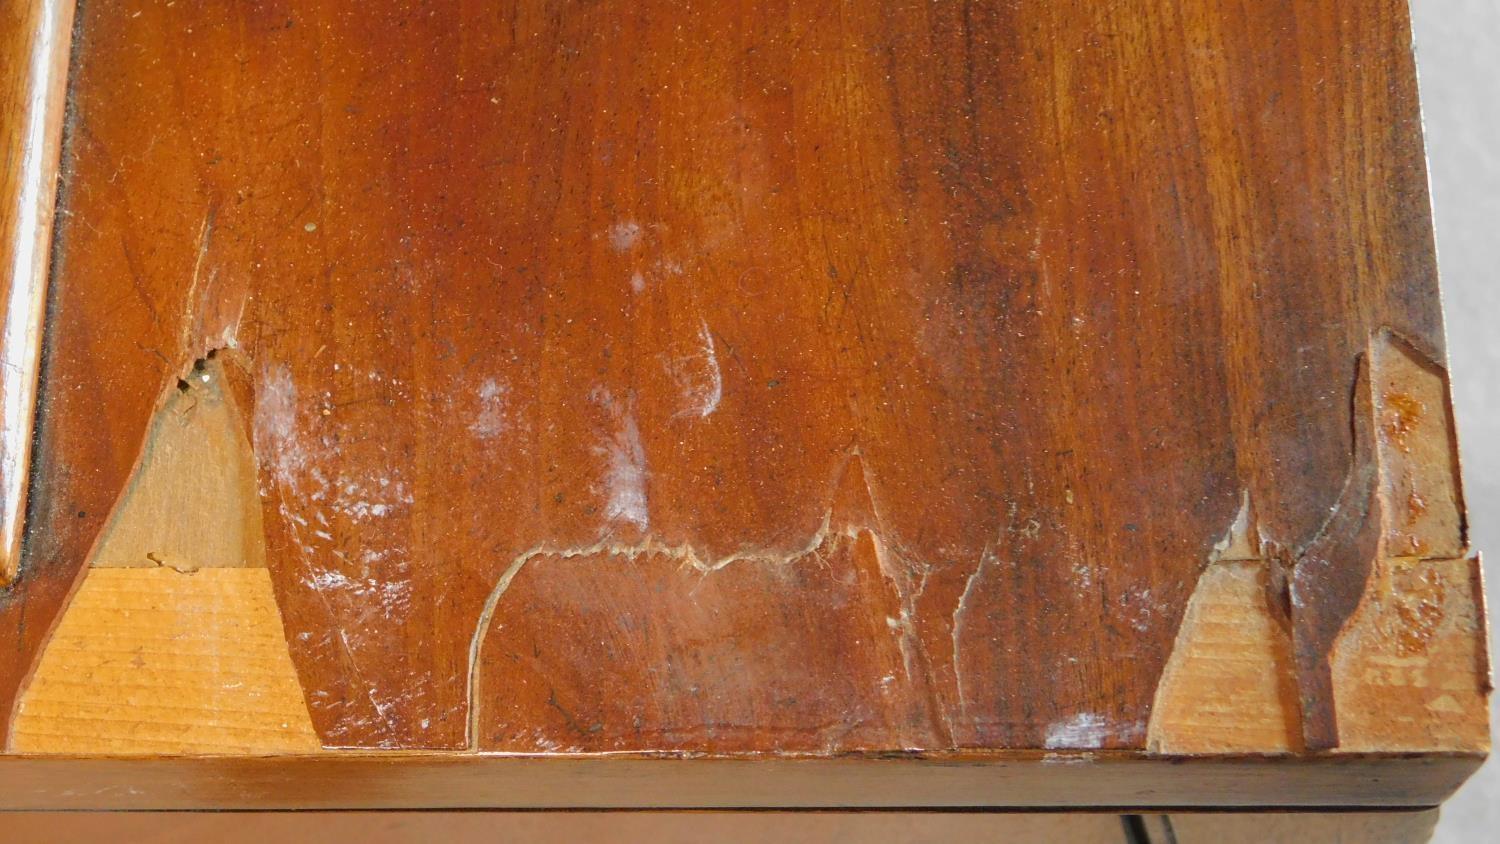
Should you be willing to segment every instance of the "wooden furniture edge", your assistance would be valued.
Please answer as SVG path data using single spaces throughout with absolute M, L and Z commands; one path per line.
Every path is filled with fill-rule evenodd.
M 0 810 L 399 809 L 1092 809 L 1161 811 L 1187 809 L 1389 809 L 1433 807 L 1446 798 L 1484 761 L 1479 754 L 1333 754 L 1307 759 L 1263 757 L 1154 757 L 1141 754 L 1024 752 L 932 758 L 670 758 L 594 756 L 575 758 L 536 756 L 348 752 L 287 757 L 128 758 L 0 756 Z
M 0 357 L 4 364 L 0 380 L 0 587 L 10 583 L 17 575 L 21 557 L 53 229 L 66 107 L 66 88 L 75 0 L 6 0 L 5 18 L 15 25 L 0 35 L 0 163 L 0 284 Z
M 1177 757 L 1097 753 L 985 755 L 944 758 L 738 759 L 673 759 L 595 756 L 577 758 L 489 755 L 351 753 L 302 756 L 129 759 L 91 756 L 0 757 L 0 808 L 159 808 L 582 807 L 609 808 L 682 807 L 913 807 L 1106 808 L 1431 806 L 1445 798 L 1483 762 L 1483 754 L 1280 757 Z M 0 182 L 3 209 L 27 207 L 20 227 L 0 227 L 0 255 L 5 255 L 3 353 L 6 364 L 0 403 L 0 585 L 12 579 L 19 561 L 52 219 L 64 109 L 63 99 L 73 3 L 68 0 L 19 0 L 13 5 L 35 11 L 36 32 L 7 33 L 4 50 L 23 42 L 39 59 L 25 66 L 27 98 L 17 100 L 20 126 L 40 121 L 45 142 L 18 179 Z M 18 258 L 23 236 L 32 247 L 23 266 Z M 10 105 L 11 88 L 0 87 Z

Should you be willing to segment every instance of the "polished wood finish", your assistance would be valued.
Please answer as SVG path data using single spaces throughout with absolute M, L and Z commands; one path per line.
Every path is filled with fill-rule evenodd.
M 356 4 L 90 4 L 78 25 L 64 220 L 58 230 L 29 541 L 19 575 L 0 603 L 0 716 L 12 753 L 158 752 L 26 743 L 23 726 L 63 631 L 102 611 L 81 599 L 110 576 L 169 582 L 259 556 L 193 549 L 180 526 L 132 533 L 127 575 L 109 575 L 111 539 L 138 507 L 219 534 L 214 547 L 261 551 L 310 724 L 328 756 L 393 749 L 390 800 L 444 803 L 445 777 L 524 777 L 526 760 L 457 758 L 479 753 L 538 755 L 560 766 L 595 753 L 827 760 L 902 782 L 954 760 L 964 801 L 1054 805 L 1223 802 L 1202 772 L 1234 771 L 1242 803 L 1418 805 L 1442 798 L 1487 752 L 1488 666 L 1454 444 L 1407 19 L 1402 0 L 909 2 Z M 198 401 L 225 405 L 254 486 L 162 462 L 164 427 Z M 641 802 L 694 763 L 635 760 L 529 783 L 523 799 L 480 787 L 475 804 L 574 804 L 588 776 L 646 775 Z M 852 795 L 849 782 L 755 797 L 822 805 Z M 256 772 L 309 781 L 342 762 L 289 759 Z M 1224 683 L 1258 695 L 1254 713 L 1203 692 Z M 1024 771 L 1032 789 L 999 796 L 985 778 Z M 690 805 L 740 804 L 727 777 Z M 144 787 L 143 805 L 211 800 Z M 252 792 L 234 803 L 317 799 Z M 1336 771 L 1371 789 L 1364 798 L 1334 783 Z M 859 803 L 903 800 L 889 783 Z M 1190 770 L 1164 760 L 1209 756 Z
M 0 5 L 0 360 L 4 360 L 0 373 L 0 588 L 10 583 L 19 564 L 30 461 L 61 142 L 65 86 L 74 4 L 71 0 L 5 0 Z

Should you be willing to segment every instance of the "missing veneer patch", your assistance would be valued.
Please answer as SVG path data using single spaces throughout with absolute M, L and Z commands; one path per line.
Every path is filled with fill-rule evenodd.
M 1162 754 L 1270 753 L 1300 750 L 1300 724 L 1293 675 L 1290 634 L 1269 603 L 1269 563 L 1255 560 L 1227 560 L 1210 564 L 1201 576 L 1186 611 L 1174 648 L 1157 690 L 1147 737 L 1148 750 Z
M 1403 339 L 1388 331 L 1379 333 L 1371 345 L 1371 379 L 1381 474 L 1380 495 L 1384 526 L 1384 557 L 1454 559 L 1465 555 L 1466 541 L 1459 473 L 1447 379 L 1444 370 Z
M 41 654 L 34 675 L 19 697 L 10 739 L 12 752 L 145 755 L 311 752 L 320 748 L 285 637 L 266 561 L 253 455 L 218 362 L 205 358 L 167 392 L 149 430 L 143 454 L 78 587 Z

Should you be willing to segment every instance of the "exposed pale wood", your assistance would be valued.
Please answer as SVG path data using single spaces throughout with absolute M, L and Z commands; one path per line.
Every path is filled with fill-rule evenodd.
M 99 612 L 90 598 L 113 576 L 150 583 L 153 616 L 168 623 L 206 598 L 183 583 L 270 574 L 254 601 L 268 643 L 279 626 L 321 754 L 270 768 L 191 767 L 220 801 L 366 800 L 318 778 L 328 771 L 389 778 L 380 799 L 529 804 L 659 800 L 1058 801 L 1431 802 L 1482 754 L 1482 620 L 1456 603 L 1434 650 L 1474 688 L 1420 759 L 1403 759 L 1363 732 L 1379 706 L 1369 686 L 1342 689 L 1401 623 L 1379 571 L 1404 552 L 1430 561 L 1466 555 L 1405 0 L 1226 4 L 1212 0 L 908 0 L 496 2 L 415 6 L 394 0 L 84 5 L 76 50 L 66 210 L 58 229 L 26 564 L 0 602 L 0 728 L 22 736 L 32 699 L 59 675 L 59 635 Z M 174 396 L 175 383 L 215 349 L 242 416 Z M 747 757 L 745 768 L 648 766 L 655 754 Z M 800 782 L 788 759 L 838 759 L 833 782 Z M 1232 690 L 1267 706 L 1220 730 L 1204 713 L 1236 713 Z M 367 769 L 326 767 L 375 749 L 411 752 Z M 114 775 L 75 758 L 81 777 Z M 682 792 L 683 770 L 711 778 Z
M 56 628 L 17 709 L 9 745 L 12 752 L 132 755 L 308 752 L 320 748 L 289 653 L 264 553 L 252 455 L 218 360 L 197 367 L 164 397 L 138 470 L 126 489 L 88 572 Z
M 147 436 L 141 460 L 93 556 L 92 566 L 168 566 L 184 570 L 206 567 L 243 566 L 265 568 L 265 543 L 254 456 L 231 394 L 225 390 L 222 361 L 212 358 L 185 372 L 178 386 L 168 388 Z
M 1284 623 L 1275 616 L 1268 600 L 1270 592 L 1268 564 L 1252 560 L 1212 563 L 1199 580 L 1158 691 L 1148 734 L 1148 749 L 1166 754 L 1251 753 L 1287 753 L 1300 746 L 1297 704 L 1292 679 L 1290 635 Z
M 1480 570 L 1478 559 L 1452 560 L 1389 560 L 1378 563 L 1371 577 L 1364 600 L 1336 645 L 1332 660 L 1342 750 L 1354 752 L 1472 750 L 1489 748 L 1488 700 L 1490 689 L 1489 663 L 1483 640 Z
M 0 536 L 0 587 L 12 581 L 19 563 L 29 475 L 35 405 L 64 113 L 64 96 L 74 8 L 74 0 L 0 0 L 0 362 Z
M 1386 526 L 1383 555 L 1392 558 L 1410 557 L 1452 559 L 1466 555 L 1459 470 L 1448 387 L 1444 371 L 1405 341 L 1387 332 L 1372 339 L 1372 387 L 1381 472 L 1382 517 Z
M 319 747 L 287 649 L 267 569 L 205 568 L 188 575 L 169 568 L 96 568 L 89 571 L 56 631 L 18 708 L 10 742 L 10 751 L 144 756 L 227 753 L 306 753 Z
M 1462 504 L 1447 385 L 1442 370 L 1399 336 L 1383 330 L 1371 338 L 1364 366 L 1368 397 L 1356 393 L 1355 415 L 1370 414 L 1359 430 L 1374 440 L 1379 502 L 1365 517 L 1382 530 L 1376 549 L 1388 558 L 1375 562 L 1360 607 L 1344 630 L 1330 659 L 1340 751 L 1481 749 L 1488 746 L 1488 670 L 1477 569 L 1472 561 L 1455 557 L 1465 552 Z M 1216 559 L 1200 578 L 1157 693 L 1147 747 L 1167 753 L 1290 752 L 1302 746 L 1291 650 L 1289 606 L 1275 606 L 1279 562 L 1262 558 L 1249 496 L 1215 552 Z

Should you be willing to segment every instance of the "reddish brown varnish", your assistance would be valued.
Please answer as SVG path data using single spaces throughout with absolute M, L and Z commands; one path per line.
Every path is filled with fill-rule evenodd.
M 3 0 L 0 4 L 0 363 L 0 529 L 0 589 L 10 584 L 17 572 L 22 549 L 49 267 L 48 263 L 56 203 L 66 78 L 74 10 L 74 0 Z
M 92 3 L 81 8 L 29 544 L 18 581 L 0 602 L 0 713 L 10 704 L 132 469 L 160 398 L 212 351 L 234 382 L 256 456 L 275 594 L 315 728 L 325 746 L 420 749 L 752 752 L 1143 748 L 1155 690 L 1197 579 L 1248 495 L 1292 631 L 1304 747 L 1338 746 L 1327 654 L 1361 597 L 1381 539 L 1375 412 L 1366 353 L 1376 336 L 1393 336 L 1427 362 L 1444 360 L 1408 23 L 1402 0 L 857 2 Z

